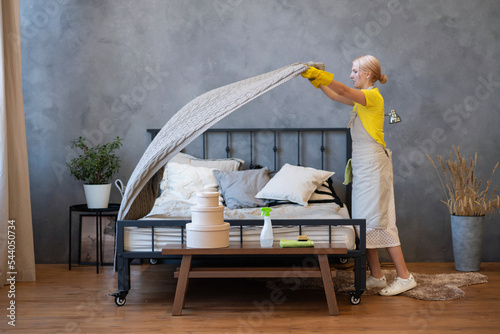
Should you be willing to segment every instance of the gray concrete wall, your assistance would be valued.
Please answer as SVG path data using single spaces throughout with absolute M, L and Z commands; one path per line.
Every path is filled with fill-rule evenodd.
M 68 141 L 83 134 L 95 142 L 107 141 L 118 135 L 126 139 L 120 153 L 124 165 L 118 176 L 126 181 L 148 143 L 147 128 L 160 128 L 178 110 L 192 99 L 211 89 L 296 62 L 313 60 L 322 61 L 338 80 L 348 85 L 351 62 L 358 55 L 371 54 L 378 58 L 389 81 L 380 87 L 388 109 L 396 109 L 404 120 L 401 124 L 386 127 L 387 144 L 394 152 L 395 187 L 398 225 L 407 261 L 453 261 L 448 210 L 439 202 L 442 197 L 434 170 L 423 154 L 446 155 L 455 144 L 467 155 L 478 153 L 481 177 L 487 179 L 499 157 L 499 133 L 500 76 L 499 65 L 500 3 L 496 1 L 424 1 L 390 0 L 378 1 L 282 0 L 164 0 L 21 0 L 21 33 L 24 94 L 29 158 L 36 259 L 37 263 L 57 263 L 67 261 L 68 205 L 85 202 L 81 182 L 72 179 L 63 165 L 74 156 Z M 343 127 L 347 125 L 349 108 L 330 101 L 304 79 L 296 78 L 237 111 L 219 123 L 217 127 Z M 487 222 L 483 261 L 500 261 L 500 215 L 495 215 Z M 112 200 L 119 201 L 119 194 L 113 189 Z M 497 174 L 493 181 L 499 185 L 500 178 Z

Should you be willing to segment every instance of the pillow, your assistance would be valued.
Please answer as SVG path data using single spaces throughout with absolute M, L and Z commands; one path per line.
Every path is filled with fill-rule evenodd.
M 218 192 L 218 187 L 217 182 L 212 172 L 214 168 L 197 167 L 186 164 L 181 164 L 173 162 L 167 164 L 168 178 L 168 187 L 165 196 L 174 199 L 187 202 L 192 204 L 196 204 L 196 192 Z
M 264 199 L 285 200 L 305 206 L 307 206 L 307 203 L 312 194 L 319 185 L 334 174 L 333 172 L 325 171 L 307 167 L 296 166 L 285 164 L 280 170 L 266 185 L 256 196 L 257 198 Z
M 240 170 L 245 160 L 235 158 L 221 159 L 201 159 L 182 152 L 177 154 L 172 158 L 168 161 L 167 166 L 171 163 L 187 164 L 199 167 L 214 168 L 219 169 L 225 171 L 235 171 Z M 165 169 L 162 180 L 160 184 L 161 195 L 168 187 L 168 168 Z
M 234 158 L 222 159 L 201 159 L 195 158 L 190 160 L 189 164 L 198 167 L 202 167 L 213 168 L 224 171 L 236 171 L 240 170 L 244 162 L 243 160 Z
M 329 178 L 321 184 L 313 193 L 310 198 L 308 202 L 309 204 L 318 203 L 335 203 L 342 207 L 343 207 L 343 203 L 339 198 L 336 193 L 333 186 L 333 182 L 331 178 Z
M 239 171 L 230 172 L 215 170 L 213 172 L 219 186 L 219 190 L 222 195 L 226 206 L 230 209 L 261 207 L 266 206 L 267 202 L 264 200 L 256 198 L 255 195 L 267 184 L 270 179 L 269 172 L 267 168 L 260 169 Z
M 197 159 L 197 158 L 191 155 L 185 153 L 179 152 L 173 157 L 168 161 L 170 162 L 174 162 L 182 164 L 189 164 L 191 159 Z
M 171 158 L 167 164 L 173 162 L 183 164 L 189 164 L 190 160 L 196 157 L 181 152 L 181 153 L 176 154 L 173 158 Z M 165 167 L 162 179 L 160 182 L 160 193 L 162 196 L 167 189 L 168 187 L 168 171 Z

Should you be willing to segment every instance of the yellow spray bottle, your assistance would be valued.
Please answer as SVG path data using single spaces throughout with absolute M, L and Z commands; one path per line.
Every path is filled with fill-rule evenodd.
M 264 225 L 262 231 L 261 230 L 260 241 L 261 247 L 263 247 L 268 248 L 273 246 L 273 234 L 271 220 L 270 216 L 271 208 L 267 207 L 264 207 L 260 209 L 262 210 L 261 216 L 264 216 Z

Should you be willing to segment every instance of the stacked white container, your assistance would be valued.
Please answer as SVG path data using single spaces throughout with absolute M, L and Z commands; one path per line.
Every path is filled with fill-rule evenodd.
M 219 192 L 204 192 L 197 194 L 197 204 L 191 208 L 192 216 L 192 222 L 186 225 L 187 238 L 186 245 L 191 248 L 220 248 L 229 246 L 229 232 L 230 224 L 224 222 L 224 207 L 219 204 Z

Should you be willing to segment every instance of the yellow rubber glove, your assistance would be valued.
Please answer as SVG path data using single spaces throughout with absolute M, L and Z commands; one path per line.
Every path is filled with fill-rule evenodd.
M 334 75 L 325 71 L 320 70 L 313 67 L 309 67 L 307 70 L 301 73 L 301 76 L 305 78 L 312 79 L 314 79 L 310 82 L 317 88 L 321 85 L 327 86 L 333 81 Z

